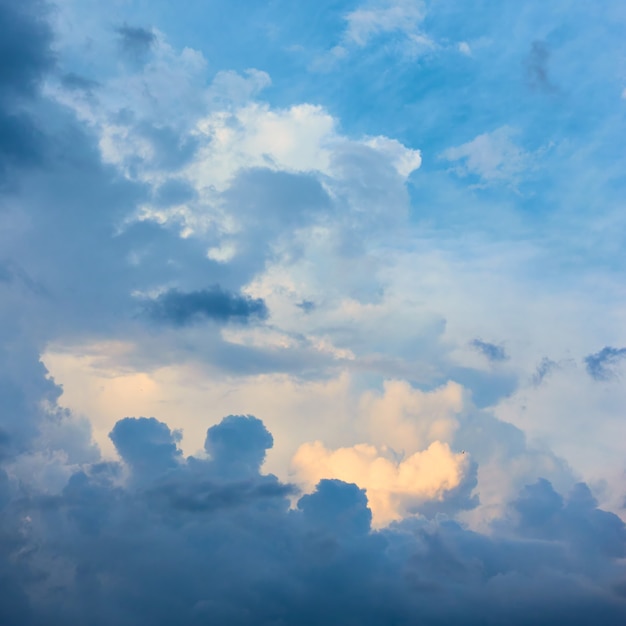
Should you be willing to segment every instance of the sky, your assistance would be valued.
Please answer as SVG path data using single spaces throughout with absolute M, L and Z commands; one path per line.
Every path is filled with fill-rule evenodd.
M 334 625 L 623 625 L 626 621 L 626 151 L 626 5 L 622 2 L 451 0 L 109 0 L 0 0 L 0 623 L 4 626 Z

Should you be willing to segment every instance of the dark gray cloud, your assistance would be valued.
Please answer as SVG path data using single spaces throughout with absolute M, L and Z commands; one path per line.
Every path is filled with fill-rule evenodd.
M 208 429 L 205 444 L 205 449 L 210 456 L 215 467 L 219 469 L 221 475 L 232 477 L 245 477 L 252 476 L 258 473 L 266 455 L 266 450 L 273 447 L 273 438 L 261 421 L 253 416 L 236 416 L 232 415 L 223 419 L 221 423 Z
M 40 164 L 43 158 L 43 153 L 45 145 L 45 136 L 29 115 L 20 113 L 8 114 L 0 110 L 0 176 L 8 170 L 21 166 L 34 166 Z
M 282 499 L 296 493 L 295 487 L 281 484 L 271 479 L 269 481 L 255 480 L 243 480 L 225 485 L 211 480 L 191 481 L 182 483 L 174 481 L 165 481 L 147 493 L 152 497 L 166 499 L 166 507 L 199 513 L 208 513 L 231 507 L 245 506 L 256 501 Z
M 222 322 L 233 320 L 241 322 L 246 322 L 251 319 L 265 320 L 269 314 L 263 299 L 254 299 L 250 297 L 229 292 L 218 286 L 214 286 L 210 289 L 188 292 L 181 292 L 176 289 L 171 289 L 145 304 L 145 310 L 152 319 L 163 323 L 182 326 L 204 318 Z
M 501 362 L 506 360 L 509 358 L 503 346 L 487 342 L 477 338 L 471 341 L 470 344 L 474 349 L 481 353 L 491 362 Z
M 621 560 L 626 553 L 626 526 L 616 515 L 600 510 L 586 485 L 578 484 L 564 497 L 545 479 L 524 487 L 488 535 L 467 530 L 444 514 L 434 519 L 411 518 L 378 532 L 372 531 L 366 491 L 335 479 L 321 480 L 314 493 L 301 496 L 294 510 L 288 505 L 295 488 L 257 470 L 273 439 L 260 421 L 252 416 L 231 416 L 207 431 L 209 458 L 183 457 L 175 450 L 177 435 L 156 419 L 126 419 L 116 425 L 112 436 L 127 464 L 131 478 L 121 483 L 122 471 L 117 463 L 94 464 L 72 475 L 62 492 L 55 496 L 25 492 L 0 472 L 0 580 L 1 616 L 7 626 L 95 624 L 153 625 L 218 623 L 233 625 L 288 624 L 344 624 L 508 625 L 568 623 L 581 626 L 599 622 L 612 626 L 624 623 L 626 600 L 619 592 L 626 571 Z M 247 468 L 245 474 L 225 472 L 233 463 Z
M 9 0 L 0 0 L 0 183 L 8 171 L 16 167 L 31 166 L 41 162 L 45 146 L 45 136 L 31 114 L 25 111 L 23 105 L 36 97 L 38 85 L 47 72 L 51 70 L 55 61 L 51 46 L 53 34 L 45 20 L 48 6 L 37 0 L 26 0 L 20 3 Z
M 168 427 L 154 418 L 125 418 L 117 422 L 111 433 L 110 437 L 123 460 L 132 467 L 134 472 L 141 475 L 146 474 L 154 475 L 176 467 L 180 454 L 175 443 L 180 440 L 180 433 L 172 433 Z
M 302 496 L 298 502 L 298 509 L 303 512 L 305 521 L 313 527 L 334 534 L 356 537 L 367 534 L 371 527 L 372 515 L 369 509 L 365 490 L 359 488 L 354 484 L 349 484 L 336 479 L 324 479 L 319 482 L 314 493 Z
M 136 27 L 124 25 L 115 29 L 118 35 L 118 39 L 121 50 L 126 54 L 136 59 L 141 59 L 150 51 L 156 40 L 155 34 L 150 30 L 140 27 Z
M 608 381 L 615 377 L 615 368 L 626 356 L 626 348 L 616 348 L 607 346 L 598 352 L 585 357 L 584 360 L 588 374 L 594 379 L 598 381 Z
M 20 95 L 33 96 L 42 77 L 54 66 L 55 58 L 51 48 L 52 40 L 52 33 L 45 19 L 47 15 L 47 4 L 38 0 L 24 0 L 17 2 L 10 0 L 0 0 L 0 101 Z

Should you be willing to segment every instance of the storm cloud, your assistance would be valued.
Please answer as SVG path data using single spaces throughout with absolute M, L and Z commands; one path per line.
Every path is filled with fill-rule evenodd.
M 301 496 L 294 510 L 288 501 L 295 488 L 259 471 L 259 464 L 273 440 L 260 421 L 250 416 L 231 416 L 207 431 L 208 456 L 183 458 L 176 450 L 177 436 L 156 419 L 122 420 L 111 433 L 130 474 L 120 483 L 123 467 L 115 463 L 91 465 L 72 475 L 58 497 L 21 493 L 18 485 L 1 484 L 13 497 L 2 500 L 3 566 L 13 560 L 12 593 L 4 595 L 3 615 L 6 626 L 41 623 L 54 624 L 199 624 L 209 619 L 217 623 L 257 625 L 271 623 L 328 624 L 444 624 L 552 624 L 554 620 L 583 625 L 601 618 L 603 623 L 619 625 L 626 614 L 626 598 L 618 591 L 625 572 L 619 560 L 626 554 L 626 526 L 616 515 L 600 510 L 585 484 L 577 485 L 566 498 L 557 493 L 546 479 L 526 486 L 488 536 L 471 532 L 444 516 L 432 521 L 417 516 L 373 533 L 366 491 L 353 484 L 323 479 L 313 493 Z

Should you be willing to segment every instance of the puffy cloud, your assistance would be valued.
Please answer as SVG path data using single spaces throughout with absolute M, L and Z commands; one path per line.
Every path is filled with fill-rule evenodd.
M 451 442 L 459 425 L 459 419 L 467 407 L 467 397 L 464 388 L 459 384 L 452 382 L 427 392 L 415 388 L 405 381 L 399 380 L 389 380 L 384 383 L 382 393 L 368 391 L 364 393 L 359 406 L 369 424 L 369 431 L 374 440 L 395 450 L 400 453 L 409 454 L 425 449 L 436 441 Z
M 424 18 L 425 12 L 423 2 L 410 0 L 385 0 L 381 2 L 377 1 L 368 3 L 347 14 L 346 18 L 347 24 L 345 35 L 346 40 L 364 47 L 374 36 L 386 33 L 400 32 L 408 36 L 414 36 L 418 34 L 418 28 Z
M 379 528 L 393 521 L 401 519 L 409 512 L 418 510 L 425 501 L 444 501 L 449 492 L 458 488 L 466 479 L 469 472 L 469 459 L 462 453 L 454 454 L 446 444 L 435 441 L 425 450 L 405 456 L 399 460 L 395 459 L 392 452 L 382 453 L 373 446 L 365 444 L 334 450 L 327 450 L 320 441 L 302 445 L 295 454 L 292 463 L 297 476 L 309 489 L 322 479 L 335 478 L 351 483 L 355 483 L 366 490 L 369 504 L 372 511 L 374 525 Z
M 273 437 L 267 430 L 262 422 L 253 416 L 228 416 L 218 424 L 208 429 L 205 444 L 205 450 L 209 455 L 215 467 L 219 468 L 220 474 L 231 477 L 246 477 L 253 476 L 258 473 L 265 458 L 266 450 L 273 447 Z
M 180 439 L 180 433 L 171 433 L 166 424 L 158 421 L 154 418 L 126 418 L 117 422 L 110 435 L 113 442 L 122 459 L 132 467 L 134 472 L 140 476 L 146 474 L 157 475 L 175 467 L 180 454 L 175 443 Z
M 483 184 L 490 184 L 501 182 L 516 185 L 522 173 L 530 167 L 530 155 L 521 148 L 514 140 L 517 131 L 507 126 L 503 126 L 490 133 L 486 133 L 479 135 L 472 140 L 459 146 L 448 148 L 441 153 L 441 158 L 451 162 L 461 162 L 453 168 L 459 176 L 474 176 L 479 178 Z
M 349 538 L 359 536 L 369 532 L 373 515 L 368 507 L 369 500 L 364 489 L 358 489 L 356 484 L 334 479 L 323 479 L 318 481 L 317 486 L 314 493 L 302 496 L 298 502 L 298 508 L 303 512 L 305 521 L 309 523 L 313 528 L 320 528 L 332 533 L 342 535 Z
M 606 624 L 619 624 L 626 613 L 626 604 L 618 589 L 625 573 L 620 559 L 626 545 L 626 527 L 618 517 L 599 509 L 585 485 L 577 485 L 565 499 L 545 480 L 527 486 L 511 503 L 507 514 L 486 534 L 474 533 L 443 517 L 429 520 L 419 516 L 373 532 L 368 497 L 357 485 L 335 480 L 321 480 L 313 493 L 301 496 L 295 509 L 288 509 L 292 488 L 258 472 L 258 462 L 272 438 L 259 420 L 253 417 L 231 416 L 210 430 L 207 439 L 222 446 L 222 452 L 208 458 L 192 457 L 169 464 L 165 471 L 144 472 L 136 457 L 172 459 L 171 430 L 155 420 L 123 420 L 114 432 L 133 427 L 117 441 L 133 442 L 134 452 L 128 454 L 130 477 L 125 480 L 117 463 L 94 463 L 73 474 L 59 495 L 25 494 L 0 473 L 1 517 L 0 572 L 3 582 L 0 609 L 5 624 L 126 624 L 204 623 L 208 619 L 249 626 L 274 622 L 313 624 L 323 619 L 329 623 L 376 624 L 419 619 L 423 623 L 527 623 L 531 619 L 543 625 L 564 619 L 581 626 L 600 615 Z M 224 473 L 223 459 L 236 460 L 237 456 L 250 471 L 245 475 Z
M 596 314 L 610 308 L 597 281 L 582 295 L 566 286 L 527 280 L 532 269 L 550 275 L 538 246 L 479 236 L 462 215 L 480 212 L 442 171 L 411 177 L 422 161 L 409 138 L 424 138 L 424 155 L 437 153 L 432 137 L 452 130 L 433 127 L 440 115 L 472 119 L 446 107 L 424 116 L 380 116 L 373 127 L 341 113 L 324 88 L 292 101 L 283 90 L 286 75 L 278 70 L 268 104 L 250 100 L 271 82 L 261 70 L 218 71 L 209 85 L 207 70 L 220 69 L 216 55 L 173 47 L 159 30 L 136 33 L 141 63 L 121 63 L 112 53 L 120 42 L 106 25 L 107 53 L 87 20 L 76 19 L 81 54 L 68 53 L 66 28 L 57 30 L 58 73 L 54 75 L 49 30 L 37 15 L 39 3 L 0 4 L 4 25 L 25 37 L 5 37 L 24 79 L 2 69 L 6 159 L 0 216 L 0 537 L 0 621 L 10 624 L 309 623 L 467 623 L 555 621 L 623 623 L 623 523 L 598 505 L 575 473 L 583 468 L 595 497 L 607 502 L 587 459 L 613 459 L 623 445 L 619 387 L 596 385 L 581 369 L 560 367 L 535 388 L 522 386 L 542 355 L 588 354 L 594 345 L 621 345 L 622 318 Z M 325 441 L 316 463 L 360 468 L 351 485 L 330 476 L 289 510 L 296 488 L 258 470 L 280 471 L 302 441 Z M 171 317 L 224 315 L 206 284 L 221 284 L 228 310 L 260 300 L 272 311 L 272 325 L 189 324 L 153 326 L 136 314 L 138 297 L 162 304 Z M 371 3 L 382 28 L 362 14 L 360 35 L 368 41 L 429 43 L 399 16 L 417 5 Z M 552 447 L 560 452 L 592 414 L 598 443 L 562 455 L 577 462 L 574 469 L 534 439 L 536 422 L 559 433 Z M 373 533 L 364 482 L 378 480 L 381 467 L 381 492 L 405 518 Z M 504 181 L 507 150 L 492 137 L 490 158 L 465 156 L 468 174 Z M 488 334 L 504 338 L 512 356 L 497 376 L 467 341 Z M 78 414 L 88 415 L 101 436 L 110 430 L 122 462 L 99 463 L 88 422 Z M 45 352 L 73 364 L 63 392 L 39 361 Z M 202 453 L 203 430 L 222 414 L 264 414 L 278 441 L 254 417 L 232 417 L 210 430 Z M 502 213 L 520 207 L 487 208 L 490 233 L 508 224 Z M 54 15 L 80 15 L 98 4 L 65 2 Z M 459 195 L 434 198 L 425 178 L 438 179 Z M 418 69 L 429 87 L 437 82 L 430 66 Z M 178 428 L 192 428 L 182 456 Z M 158 415 L 173 427 L 149 418 L 112 420 L 129 415 Z M 487 534 L 469 531 L 459 520 L 481 529 L 497 518 Z M 440 488 L 424 486 L 432 465 Z M 83 382 L 83 405 L 69 400 Z M 459 134 L 471 138 L 480 130 L 468 125 Z M 471 39 L 475 62 L 480 67 L 480 46 Z M 395 128 L 402 142 L 381 135 Z M 593 166 L 595 145 L 582 161 Z M 609 305 L 619 312 L 622 303 L 616 295 Z M 307 315 L 296 305 L 314 301 Z M 516 411 L 503 411 L 507 394 Z M 235 67 L 248 67 L 243 51 Z M 456 462 L 463 448 L 467 468 Z M 84 408 L 70 413 L 58 404 Z

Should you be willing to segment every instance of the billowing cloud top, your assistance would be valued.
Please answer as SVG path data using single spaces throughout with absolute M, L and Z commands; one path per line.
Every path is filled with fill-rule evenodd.
M 614 61 L 626 57 L 624 3 L 611 0 L 603 6 L 538 1 L 460 6 L 457 1 L 367 0 L 356 2 L 191 3 L 0 0 L 0 624 L 4 626 L 75 625 L 540 624 L 626 624 L 626 471 L 624 275 L 624 79 Z

